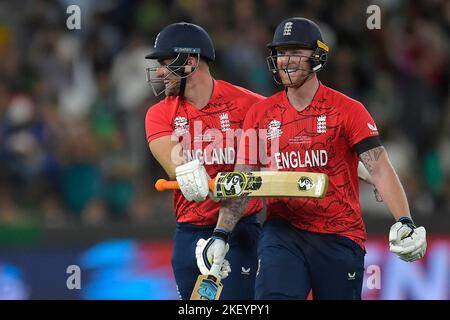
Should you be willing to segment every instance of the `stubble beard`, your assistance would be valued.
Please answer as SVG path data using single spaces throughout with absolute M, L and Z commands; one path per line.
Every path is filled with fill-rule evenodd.
M 307 74 L 303 74 L 303 72 L 302 70 L 302 74 L 296 77 L 295 76 L 296 80 L 291 81 L 287 75 L 286 76 L 284 79 L 284 81 L 282 82 L 285 87 L 292 88 L 298 88 L 300 87 L 310 79 L 312 75 L 311 73 Z
M 171 82 L 166 85 L 165 91 L 165 95 L 168 96 L 175 96 L 179 95 L 180 89 L 180 81 L 177 81 L 173 83 Z

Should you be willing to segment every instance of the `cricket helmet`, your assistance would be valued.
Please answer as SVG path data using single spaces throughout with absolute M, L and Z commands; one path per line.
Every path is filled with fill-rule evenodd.
M 214 61 L 215 57 L 215 52 L 213 43 L 209 35 L 204 29 L 197 25 L 185 22 L 180 22 L 169 25 L 162 29 L 155 39 L 154 48 L 149 54 L 144 57 L 147 59 L 156 59 L 160 61 L 165 59 L 174 58 L 172 62 L 165 67 L 172 73 L 181 79 L 180 86 L 180 91 L 179 95 L 183 97 L 186 84 L 186 78 L 194 73 L 198 66 L 200 57 L 207 61 Z M 153 66 L 146 69 L 147 77 L 147 81 L 151 86 L 156 97 L 165 90 L 163 84 L 168 75 L 164 78 L 160 78 L 156 74 L 158 67 Z M 197 57 L 197 66 L 188 66 L 188 59 L 190 56 Z
M 147 59 L 161 59 L 175 57 L 180 53 L 187 53 L 198 54 L 204 59 L 208 61 L 215 61 L 215 52 L 212 40 L 207 32 L 201 27 L 197 25 L 185 22 L 177 23 L 171 24 L 162 29 L 155 39 L 154 48 L 151 53 L 144 57 Z
M 308 49 L 314 50 L 309 60 L 313 72 L 317 72 L 323 69 L 327 61 L 327 57 L 329 50 L 328 46 L 323 41 L 322 35 L 320 30 L 316 23 L 305 18 L 295 17 L 282 21 L 277 27 L 274 34 L 273 41 L 267 45 L 267 46 L 270 51 L 270 55 L 267 60 L 272 73 L 276 76 L 277 72 L 276 60 L 272 59 L 277 55 L 277 48 L 284 47 L 288 47 Z

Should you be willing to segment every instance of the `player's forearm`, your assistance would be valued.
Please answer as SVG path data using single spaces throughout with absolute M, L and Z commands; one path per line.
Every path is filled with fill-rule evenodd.
M 218 218 L 217 227 L 223 229 L 228 232 L 231 232 L 242 217 L 244 215 L 249 199 L 248 197 L 238 197 L 240 198 L 226 199 L 222 200 Z M 253 166 L 237 164 L 234 169 L 234 171 L 253 171 L 258 170 L 256 166 Z
M 374 184 L 382 198 L 388 207 L 391 213 L 397 221 L 401 216 L 406 216 L 410 217 L 410 211 L 406 195 L 399 179 L 393 168 L 391 166 L 386 169 L 384 173 L 378 176 L 374 177 Z
M 369 184 L 373 185 L 372 177 L 361 161 L 359 161 L 358 164 L 358 178 Z
M 182 156 L 182 149 L 180 144 L 175 141 L 172 141 L 170 136 L 165 136 L 154 140 L 149 143 L 150 150 L 155 158 L 165 171 L 170 179 L 175 179 L 176 175 L 175 171 L 176 167 L 184 163 L 184 160 Z
M 363 163 L 371 175 L 373 183 L 376 188 L 396 220 L 403 216 L 410 216 L 410 212 L 407 198 L 401 183 L 392 165 L 384 148 L 382 147 L 377 147 L 361 154 L 360 158 Z
M 248 198 L 244 197 L 239 198 L 231 199 L 226 199 L 222 200 L 221 207 L 219 212 L 219 216 L 217 224 L 217 227 L 223 229 L 228 232 L 231 232 L 242 217 L 245 211 L 248 202 Z
M 158 161 L 163 168 L 166 173 L 171 181 L 176 179 L 176 175 L 175 170 L 177 166 L 172 164 L 172 163 L 165 162 L 161 161 Z

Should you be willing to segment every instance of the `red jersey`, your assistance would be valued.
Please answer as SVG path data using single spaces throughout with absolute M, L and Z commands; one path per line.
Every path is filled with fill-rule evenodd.
M 210 177 L 215 177 L 218 172 L 233 171 L 235 165 L 238 136 L 241 130 L 246 113 L 253 104 L 262 101 L 264 97 L 245 89 L 220 80 L 214 80 L 214 87 L 212 95 L 207 105 L 200 110 L 196 108 L 184 99 L 177 97 L 168 97 L 156 104 L 147 111 L 145 123 L 148 142 L 163 136 L 172 135 L 174 139 L 180 143 L 183 148 L 183 156 L 186 162 L 198 159 L 203 163 Z M 174 204 L 177 221 L 181 223 L 188 223 L 198 225 L 213 225 L 217 223 L 220 206 L 220 202 L 215 202 L 208 198 L 202 202 L 190 202 L 186 200 L 180 191 L 174 191 Z M 261 200 L 254 199 L 249 202 L 245 215 L 251 215 L 259 212 L 262 208 Z
M 267 198 L 267 219 L 278 217 L 284 219 L 297 228 L 314 232 L 339 234 L 350 238 L 364 248 L 366 233 L 362 218 L 359 200 L 358 177 L 357 169 L 358 163 L 358 155 L 353 148 L 355 144 L 367 138 L 379 135 L 373 119 L 361 103 L 345 95 L 320 84 L 311 104 L 299 112 L 290 104 L 285 91 L 276 94 L 253 106 L 246 115 L 243 130 L 256 129 L 259 140 L 257 153 L 252 149 L 250 139 L 242 139 L 238 160 L 250 164 L 257 164 L 270 170 L 319 172 L 327 174 L 329 178 L 328 190 L 324 199 L 296 198 Z M 255 155 L 265 154 L 265 163 L 261 163 L 264 159 L 255 159 Z

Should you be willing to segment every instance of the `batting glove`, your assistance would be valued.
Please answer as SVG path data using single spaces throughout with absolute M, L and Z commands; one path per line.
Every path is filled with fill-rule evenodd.
M 175 168 L 176 175 L 176 179 L 180 187 L 180 189 L 184 197 L 189 201 L 201 202 L 201 201 L 205 200 L 209 193 L 208 182 L 210 178 L 205 169 L 203 165 L 197 159 L 179 166 Z
M 425 254 L 427 245 L 426 238 L 426 231 L 424 227 L 416 227 L 410 217 L 401 217 L 390 229 L 389 237 L 390 251 L 398 255 L 403 261 L 412 262 L 421 259 Z
M 203 239 L 198 240 L 195 252 L 196 255 L 197 265 L 201 273 L 205 275 L 213 275 L 221 279 L 225 279 L 231 271 L 230 263 L 224 258 L 229 249 L 228 239 L 229 233 L 222 229 L 216 228 L 213 233 L 212 237 L 207 240 Z

